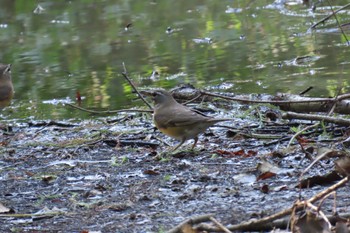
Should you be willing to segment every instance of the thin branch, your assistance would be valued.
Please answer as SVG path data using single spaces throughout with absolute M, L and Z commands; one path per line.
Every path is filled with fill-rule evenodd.
M 308 92 L 312 89 L 314 88 L 311 86 L 299 93 L 300 96 L 302 96 Z
M 91 110 L 77 106 L 72 104 L 67 103 L 64 105 L 66 105 L 79 110 L 82 111 L 94 114 L 113 114 L 123 112 L 145 112 L 150 113 L 154 112 L 152 110 L 136 109 L 125 109 L 115 110 L 99 111 Z
M 330 196 L 333 195 L 334 201 L 334 205 L 333 214 L 336 214 L 336 191 L 334 191 L 324 196 L 318 204 L 318 208 L 316 209 L 321 209 L 321 207 L 326 199 Z
M 326 110 L 325 107 L 329 109 L 331 105 L 331 109 L 335 102 L 335 109 L 337 113 L 342 113 L 347 114 L 350 112 L 349 103 L 350 102 L 346 99 L 350 99 L 350 93 L 345 93 L 347 94 L 340 95 L 335 98 L 306 98 L 298 96 L 292 96 L 290 97 L 298 99 L 296 100 L 252 100 L 246 97 L 235 97 L 227 96 L 220 94 L 212 93 L 205 91 L 200 90 L 200 94 L 225 99 L 230 101 L 234 101 L 246 104 L 254 103 L 259 104 L 271 104 L 276 106 L 280 106 L 282 108 L 302 108 L 302 111 L 311 110 L 315 112 L 322 112 Z M 312 105 L 312 103 L 321 103 L 318 105 L 316 104 Z M 304 107 L 303 104 L 308 104 Z M 345 125 L 349 125 L 346 122 Z
M 210 219 L 214 224 L 218 226 L 218 228 L 219 228 L 224 232 L 229 233 L 233 233 L 223 225 L 213 217 L 210 217 Z
M 321 210 L 311 203 L 310 202 L 306 202 L 306 205 L 311 209 L 317 212 L 321 217 L 327 224 L 328 226 L 328 230 L 330 230 L 332 226 L 332 225 L 326 216 Z
M 337 94 L 334 98 L 334 103 L 333 101 L 332 106 L 329 111 L 328 110 L 327 116 L 329 116 L 333 114 L 337 104 L 340 100 L 338 99 L 340 91 L 341 91 L 341 89 L 340 87 Z
M 305 100 L 288 101 L 264 100 L 253 100 L 241 98 L 231 97 L 213 93 L 208 92 L 204 91 L 199 91 L 201 92 L 201 94 L 224 99 L 229 100 L 245 103 L 250 103 L 269 104 L 276 104 L 274 105 L 283 104 L 302 103 L 322 102 L 334 102 L 334 99 L 332 98 L 317 98 Z
M 331 9 L 336 20 L 338 26 L 347 42 L 348 46 L 349 44 L 349 42 L 345 33 L 344 32 L 344 31 L 339 22 L 336 14 L 334 11 L 332 6 L 329 0 L 327 0 L 328 3 Z
M 299 183 L 301 183 L 302 179 L 305 174 L 312 166 L 323 158 L 328 155 L 333 151 L 330 150 L 328 151 L 327 151 L 323 153 L 318 156 L 317 157 L 317 158 L 313 160 L 311 164 L 306 168 L 304 169 L 300 175 L 299 179 Z
M 311 198 L 307 200 L 312 203 L 321 199 L 329 193 L 330 193 L 336 190 L 344 185 L 349 181 L 349 177 L 345 177 L 337 183 L 333 185 L 321 192 Z
M 200 94 L 193 98 L 183 103 L 183 105 L 187 105 L 189 103 L 193 102 L 202 96 L 201 92 Z
M 311 26 L 308 30 L 313 29 L 320 24 L 323 23 L 337 13 L 342 10 L 350 6 L 350 3 L 347 4 L 339 9 L 335 11 L 331 12 L 333 13 L 325 17 Z
M 138 90 L 131 79 L 128 76 L 128 75 L 125 64 L 123 63 L 125 62 L 122 63 L 124 71 L 123 70 L 122 74 L 124 77 L 128 82 L 140 98 L 149 108 L 149 109 L 153 110 L 153 108 L 142 95 Z
M 337 101 L 340 101 L 345 99 L 349 99 L 350 98 L 350 94 L 348 93 L 346 94 L 340 95 L 337 97 Z
M 188 219 L 187 219 L 175 227 L 166 232 L 169 233 L 180 233 L 182 232 L 181 228 L 187 224 L 195 224 L 207 221 L 210 221 L 210 217 L 212 217 L 211 213 L 206 215 L 203 215 L 192 217 Z
M 295 139 L 301 134 L 310 129 L 317 127 L 320 123 L 321 122 L 318 122 L 312 125 L 310 125 L 302 129 L 294 134 L 289 141 L 288 146 L 287 144 L 287 148 L 289 148 Z
M 330 123 L 332 123 L 345 126 L 350 126 L 350 120 L 338 117 L 337 118 L 328 116 L 312 114 L 303 114 L 292 112 L 286 112 L 282 114 L 282 118 L 285 119 L 294 119 L 313 120 L 322 121 Z
M 306 131 L 307 130 L 318 127 L 320 124 L 320 122 L 318 122 L 310 126 L 308 126 L 298 132 L 294 135 L 293 136 L 290 140 L 288 144 L 287 148 L 289 148 L 291 144 L 295 139 L 298 136 L 302 133 Z M 327 117 L 329 117 L 334 111 L 338 101 L 340 100 L 338 99 L 340 90 L 339 89 L 337 96 L 333 98 L 336 100 L 332 103 L 332 107 L 331 108 L 327 114 L 326 118 Z M 334 119 L 338 120 L 338 118 L 331 118 Z

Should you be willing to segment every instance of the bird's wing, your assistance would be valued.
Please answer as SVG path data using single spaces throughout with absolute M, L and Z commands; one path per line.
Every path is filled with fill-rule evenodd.
M 213 118 L 209 117 L 200 114 L 188 108 L 185 109 L 181 109 L 181 111 L 172 111 L 162 114 L 163 113 L 158 113 L 155 117 L 157 122 L 161 122 L 161 127 L 168 127 L 185 126 L 194 124 L 198 122 L 204 122 Z
M 12 93 L 12 86 L 8 85 L 10 86 L 3 85 L 2 87 L 0 84 L 0 101 L 6 100 L 11 97 Z

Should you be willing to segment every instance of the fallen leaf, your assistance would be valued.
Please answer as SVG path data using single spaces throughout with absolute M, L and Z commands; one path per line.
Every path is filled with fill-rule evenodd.
M 266 172 L 264 173 L 263 173 L 257 177 L 257 181 L 262 180 L 263 180 L 276 176 L 276 173 L 270 172 Z
M 160 173 L 154 170 L 148 169 L 150 170 L 144 170 L 143 173 L 149 175 L 159 175 Z

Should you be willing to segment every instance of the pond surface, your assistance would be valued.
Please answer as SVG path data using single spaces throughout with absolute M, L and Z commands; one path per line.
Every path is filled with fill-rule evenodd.
M 224 131 L 216 130 L 200 137 L 197 150 L 161 157 L 173 141 L 153 129 L 149 115 L 115 115 L 111 122 L 68 107 L 65 103 L 77 104 L 76 97 L 78 92 L 82 97 L 81 107 L 96 110 L 114 110 L 135 107 L 146 107 L 136 97 L 131 87 L 121 74 L 124 63 L 131 78 L 139 89 L 160 88 L 170 89 L 184 83 L 213 92 L 230 92 L 240 94 L 273 94 L 280 92 L 297 94 L 312 86 L 309 96 L 326 97 L 349 91 L 350 54 L 346 39 L 340 32 L 334 19 L 314 30 L 308 30 L 313 24 L 333 12 L 326 0 L 313 7 L 300 1 L 245 1 L 241 0 L 163 1 L 122 1 L 102 0 L 66 1 L 2 0 L 0 10 L 0 63 L 10 63 L 16 92 L 12 105 L 0 112 L 0 175 L 1 204 L 19 214 L 30 214 L 26 216 L 1 216 L 0 232 L 58 231 L 71 232 L 95 231 L 110 232 L 161 232 L 167 230 L 191 216 L 212 212 L 226 225 L 266 216 L 292 206 L 299 196 L 307 199 L 327 188 L 331 183 L 312 186 L 299 191 L 300 174 L 311 162 L 305 155 L 318 156 L 318 149 L 336 148 L 340 151 L 347 151 L 346 137 L 347 127 L 321 127 L 290 148 L 289 141 L 306 123 L 293 122 L 282 125 L 278 122 L 262 122 L 261 115 L 267 108 L 248 110 L 240 118 L 237 110 L 244 111 L 250 107 L 223 103 L 217 104 L 224 107 L 231 105 L 229 116 L 235 115 L 234 121 Z M 334 170 L 333 158 L 315 164 L 305 176 L 314 178 Z M 349 213 L 349 185 L 337 191 L 337 213 Z M 273 176 L 261 181 L 258 166 L 261 161 L 279 171 Z M 350 8 L 338 13 L 337 18 L 340 24 L 350 23 Z M 333 198 L 328 198 L 321 207 L 329 215 L 333 209 Z M 57 213 L 50 216 L 34 215 L 47 209 Z M 349 2 L 339 0 L 332 9 L 339 9 Z M 15 125 L 7 134 L 1 125 Z M 237 128 L 243 135 L 236 134 Z
M 92 116 L 64 106 L 60 103 L 75 103 L 78 91 L 83 99 L 82 107 L 97 109 L 120 109 L 143 105 L 132 92 L 131 88 L 121 74 L 123 61 L 131 77 L 139 89 L 162 87 L 168 89 L 183 83 L 189 83 L 197 87 L 215 92 L 252 93 L 263 93 L 274 94 L 278 92 L 298 93 L 311 86 L 315 87 L 308 94 L 312 96 L 333 96 L 341 87 L 343 92 L 349 92 L 348 78 L 350 67 L 350 50 L 334 19 L 330 19 L 326 25 L 321 25 L 317 30 L 309 31 L 310 26 L 332 12 L 326 2 L 320 3 L 312 11 L 312 3 L 303 5 L 301 1 L 265 1 L 218 1 L 214 0 L 198 1 L 117 1 L 108 0 L 100 1 L 42 1 L 26 0 L 21 1 L 3 0 L 0 12 L 0 63 L 12 63 L 12 73 L 16 93 L 11 107 L 2 112 L 0 117 L 4 119 L 52 119 L 87 118 Z M 350 9 L 346 9 L 338 13 L 337 17 L 340 24 L 348 23 L 350 19 Z M 344 0 L 335 2 L 334 11 L 349 2 Z M 160 75 L 152 75 L 152 71 L 157 71 Z M 303 56 L 307 58 L 294 60 Z M 349 37 L 349 32 L 344 28 Z

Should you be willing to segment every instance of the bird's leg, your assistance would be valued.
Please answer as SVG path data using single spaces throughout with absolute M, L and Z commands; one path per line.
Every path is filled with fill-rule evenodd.
M 198 136 L 194 138 L 194 142 L 191 149 L 192 151 L 196 145 L 198 141 Z
M 187 140 L 184 139 L 182 140 L 181 141 L 177 146 L 170 150 L 170 152 L 174 152 L 175 151 L 182 145 L 183 145 L 183 143 Z

